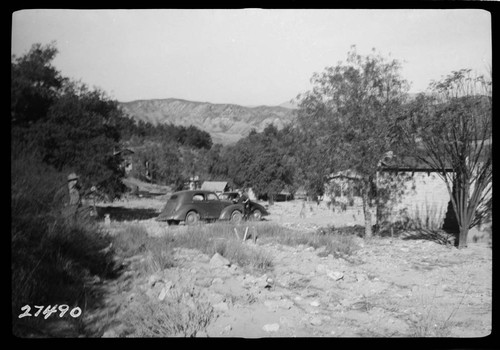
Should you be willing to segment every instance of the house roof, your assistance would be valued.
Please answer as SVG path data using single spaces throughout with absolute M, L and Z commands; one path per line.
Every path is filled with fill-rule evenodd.
M 132 154 L 135 153 L 132 149 L 126 148 L 116 151 L 113 152 L 113 156 L 121 155 L 123 156 L 127 156 Z
M 217 181 L 204 181 L 201 187 L 202 190 L 206 190 L 220 192 L 224 192 L 228 183 L 229 182 Z
M 382 163 L 382 171 L 384 170 L 389 171 L 393 170 L 402 171 L 418 171 L 433 172 L 438 170 L 432 167 L 421 159 L 417 157 L 413 156 L 404 156 L 402 157 L 395 157 L 392 161 L 388 162 Z M 445 161 L 445 171 L 454 171 L 450 163 Z M 424 158 L 429 160 L 427 161 L 432 164 L 434 163 L 429 157 Z
M 356 171 L 352 170 L 346 170 L 344 171 L 340 171 L 332 174 L 327 178 L 331 179 L 342 178 L 347 179 L 351 179 L 355 180 L 357 179 L 361 179 L 361 175 L 359 175 Z

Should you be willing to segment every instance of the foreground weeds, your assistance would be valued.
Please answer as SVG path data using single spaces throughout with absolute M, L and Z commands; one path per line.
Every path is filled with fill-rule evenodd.
M 174 266 L 173 249 L 179 248 L 195 249 L 211 257 L 217 253 L 228 259 L 232 263 L 259 272 L 265 272 L 273 269 L 273 258 L 257 244 L 252 243 L 258 241 L 263 241 L 292 246 L 306 245 L 321 251 L 317 254 L 324 256 L 330 255 L 346 258 L 353 254 L 359 247 L 356 241 L 355 232 L 329 227 L 321 229 L 315 232 L 303 232 L 283 227 L 277 224 L 264 222 L 251 222 L 240 225 L 222 222 L 221 223 L 203 224 L 192 226 L 180 227 L 168 231 L 164 236 L 158 237 L 149 236 L 145 227 L 139 224 L 127 224 L 116 235 L 114 239 L 114 248 L 126 258 L 138 254 L 147 253 L 148 257 L 146 270 L 151 272 Z
M 170 292 L 170 296 L 163 301 L 152 300 L 145 297 L 136 307 L 129 309 L 125 315 L 126 324 L 134 331 L 128 337 L 170 337 L 174 336 L 189 337 L 193 337 L 204 331 L 214 316 L 214 309 L 209 303 L 200 301 L 200 296 L 198 292 L 185 288 L 179 290 L 175 289 Z
M 12 331 L 16 336 L 23 337 L 33 334 L 43 336 L 46 325 L 60 317 L 54 315 L 46 320 L 42 317 L 29 316 L 19 318 L 22 307 L 29 306 L 35 314 L 34 305 L 68 305 L 70 309 L 77 306 L 86 312 L 89 295 L 95 294 L 95 286 L 88 281 L 113 277 L 115 272 L 112 255 L 105 252 L 111 241 L 110 237 L 100 229 L 94 221 L 84 216 L 69 219 L 63 215 L 63 204 L 58 195 L 67 185 L 64 175 L 42 163 L 32 154 L 18 154 L 12 161 L 11 200 L 11 233 Z M 66 314 L 64 320 L 79 323 Z

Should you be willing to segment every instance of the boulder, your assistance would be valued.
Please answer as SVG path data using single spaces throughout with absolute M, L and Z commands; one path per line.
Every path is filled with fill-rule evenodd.
M 164 287 L 163 287 L 158 297 L 159 300 L 162 301 L 164 300 L 168 293 L 169 289 L 168 289 Z
M 328 273 L 327 271 L 327 276 L 337 281 L 343 278 L 344 276 L 345 275 L 341 272 L 335 271 L 329 271 Z
M 225 258 L 218 253 L 215 253 L 210 260 L 209 264 L 213 267 L 220 267 L 229 266 L 231 265 L 229 260 Z

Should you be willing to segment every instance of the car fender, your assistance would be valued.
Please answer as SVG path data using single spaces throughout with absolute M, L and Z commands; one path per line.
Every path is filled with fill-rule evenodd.
M 175 219 L 180 221 L 184 221 L 186 216 L 188 212 L 193 211 L 199 213 L 199 210 L 193 205 L 184 205 L 176 212 Z
M 231 219 L 231 215 L 235 209 L 243 213 L 243 205 L 238 203 L 237 204 L 233 204 L 226 207 L 222 209 L 220 216 L 219 215 L 219 220 L 229 220 Z
M 251 206 L 250 208 L 251 212 L 252 212 L 257 209 L 261 211 L 262 215 L 262 216 L 266 216 L 270 214 L 269 213 L 265 207 L 258 203 L 252 202 L 251 201 Z

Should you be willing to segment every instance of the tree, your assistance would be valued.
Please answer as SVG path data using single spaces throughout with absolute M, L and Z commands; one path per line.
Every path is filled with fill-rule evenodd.
M 48 45 L 34 44 L 31 48 L 28 53 L 20 57 L 12 56 L 11 65 L 11 120 L 13 125 L 20 125 L 27 126 L 29 123 L 45 118 L 50 107 L 57 97 L 59 91 L 67 80 L 50 64 L 58 52 L 54 42 Z
M 253 159 L 248 170 L 247 174 L 251 174 L 248 181 L 250 186 L 258 196 L 265 196 L 272 204 L 274 199 L 274 195 L 279 193 L 288 186 L 292 185 L 293 181 L 293 169 L 288 162 L 284 153 L 284 149 L 277 138 L 278 132 L 274 126 L 269 126 L 264 129 L 262 134 L 256 137 L 255 135 L 251 138 L 259 138 L 261 142 L 253 143 L 255 146 L 255 151 Z
M 178 145 L 173 142 L 167 144 L 151 141 L 138 140 L 138 143 L 131 143 L 130 146 L 134 149 L 135 153 L 133 159 L 132 173 L 134 177 L 144 181 L 150 181 L 154 183 L 166 185 L 172 185 L 176 188 L 181 187 L 183 182 L 182 169 L 182 165 L 178 155 Z
M 364 56 L 359 55 L 354 45 L 347 56 L 346 63 L 340 62 L 335 66 L 326 68 L 321 74 L 315 73 L 311 80 L 313 86 L 312 90 L 298 96 L 298 123 L 306 138 L 310 150 L 304 154 L 314 162 L 311 166 L 329 174 L 341 171 L 350 171 L 357 176 L 351 178 L 359 183 L 363 200 L 363 210 L 365 218 L 365 236 L 372 236 L 372 215 L 377 197 L 375 182 L 380 160 L 386 153 L 394 148 L 395 139 L 390 127 L 406 97 L 408 83 L 400 75 L 400 61 L 386 59 L 373 50 L 371 54 Z
M 232 184 L 237 187 L 251 187 L 255 192 L 257 196 L 267 197 L 271 202 L 274 195 L 280 192 L 287 187 L 292 186 L 294 174 L 294 163 L 293 158 L 286 146 L 292 142 L 292 139 L 288 137 L 287 132 L 279 131 L 273 124 L 269 124 L 261 133 L 252 132 L 246 137 L 240 140 L 234 145 L 229 146 L 224 149 L 219 158 L 223 166 L 219 167 L 212 166 L 211 169 L 219 174 L 227 171 L 227 176 Z
M 12 142 L 26 148 L 31 147 L 35 148 L 43 161 L 61 172 L 77 171 L 82 177 L 84 185 L 94 184 L 111 197 L 118 197 L 125 188 L 121 182 L 123 172 L 119 165 L 120 159 L 114 155 L 114 150 L 120 147 L 120 127 L 123 127 L 123 117 L 116 101 L 109 100 L 102 91 L 96 89 L 91 91 L 83 84 L 73 82 L 63 76 L 50 64 L 58 52 L 54 44 L 45 45 L 34 44 L 29 52 L 21 57 L 11 57 L 11 100 Z
M 436 171 L 444 181 L 450 195 L 450 199 L 459 227 L 456 244 L 460 248 L 466 248 L 469 229 L 486 219 L 491 213 L 492 171 L 492 108 L 491 81 L 481 76 L 473 76 L 471 69 L 463 69 L 452 73 L 443 79 L 430 85 L 430 95 L 420 95 L 408 108 L 406 112 L 397 122 L 402 137 L 408 149 L 412 150 L 414 156 Z
M 114 151 L 120 147 L 120 133 L 117 125 L 121 116 L 115 101 L 107 99 L 104 93 L 98 90 L 90 91 L 83 85 L 66 87 L 64 92 L 50 107 L 46 119 L 37 121 L 33 126 L 33 134 L 38 143 L 44 162 L 53 166 L 60 171 L 74 170 L 80 174 L 85 185 L 95 184 L 112 198 L 119 196 L 124 189 L 121 179 L 124 175 L 119 166 L 119 160 L 113 155 Z

